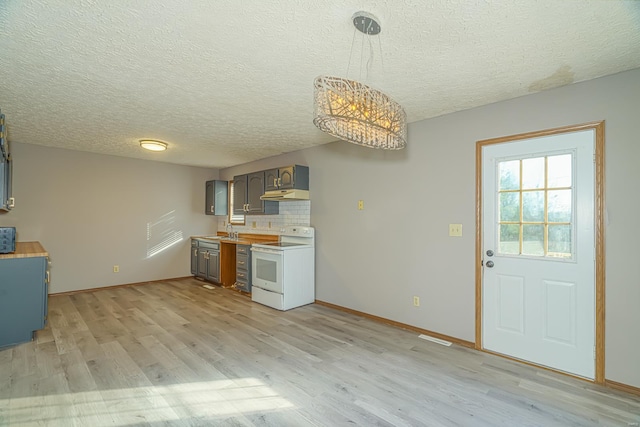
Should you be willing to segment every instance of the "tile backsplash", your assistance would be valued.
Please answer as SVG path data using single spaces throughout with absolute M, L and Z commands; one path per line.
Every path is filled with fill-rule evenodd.
M 291 225 L 310 226 L 310 200 L 301 201 L 279 202 L 279 215 L 249 215 L 245 216 L 245 225 L 233 225 L 233 230 L 242 233 L 267 234 L 278 234 L 281 227 Z M 228 216 L 218 217 L 218 231 L 225 232 L 228 220 Z

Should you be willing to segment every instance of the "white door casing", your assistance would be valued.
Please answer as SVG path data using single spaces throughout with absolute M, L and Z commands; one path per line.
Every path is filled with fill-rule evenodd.
M 482 348 L 590 379 L 595 379 L 595 260 L 594 198 L 595 180 L 594 154 L 595 150 L 595 129 L 590 129 L 482 146 L 482 257 L 484 264 L 482 271 Z M 557 160 L 570 158 L 571 170 L 569 182 L 554 183 L 552 177 L 544 178 L 543 183 L 525 182 L 527 174 L 541 164 L 544 170 L 549 170 Z M 518 188 L 505 187 L 500 180 L 500 172 L 510 168 L 518 175 Z M 542 217 L 538 218 L 541 209 L 524 209 L 543 199 Z M 516 214 L 506 207 L 519 206 L 517 219 L 509 218 Z M 489 250 L 494 252 L 493 256 L 486 255 Z M 568 193 L 570 207 L 566 205 Z

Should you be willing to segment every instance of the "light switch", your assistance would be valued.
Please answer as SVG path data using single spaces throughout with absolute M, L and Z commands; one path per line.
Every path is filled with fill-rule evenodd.
M 364 208 L 364 202 L 363 200 L 359 200 L 358 203 L 358 210 L 363 210 Z
M 456 237 L 462 237 L 462 224 L 449 224 L 449 236 Z

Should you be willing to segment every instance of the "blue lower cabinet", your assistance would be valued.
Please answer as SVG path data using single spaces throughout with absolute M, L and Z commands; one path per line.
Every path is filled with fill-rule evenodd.
M 244 245 L 238 244 L 236 247 L 236 277 L 235 288 L 245 292 L 251 292 L 251 270 L 250 245 Z
M 48 290 L 47 281 L 47 271 L 48 259 L 44 257 L 32 257 L 30 258 L 20 258 L 0 259 L 0 348 L 32 340 L 34 332 L 44 328 L 46 323 Z

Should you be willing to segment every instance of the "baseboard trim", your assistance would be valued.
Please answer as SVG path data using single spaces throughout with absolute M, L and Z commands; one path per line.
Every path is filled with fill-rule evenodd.
M 59 296 L 67 296 L 82 293 L 113 289 L 125 287 L 137 286 L 168 281 L 181 280 L 192 278 L 194 276 L 186 276 L 184 277 L 170 278 L 150 281 L 138 282 L 123 284 L 101 287 L 78 290 L 56 293 L 51 293 L 48 295 L 52 297 Z
M 610 380 L 605 380 L 605 385 L 610 388 L 622 391 L 627 393 L 632 394 L 639 396 L 640 396 L 640 387 L 637 387 L 622 383 Z
M 403 329 L 431 336 L 443 340 L 448 341 L 461 346 L 474 349 L 475 347 L 475 343 L 454 337 L 417 327 L 367 313 L 319 300 L 315 300 L 316 304 L 324 306 L 352 314 Z

